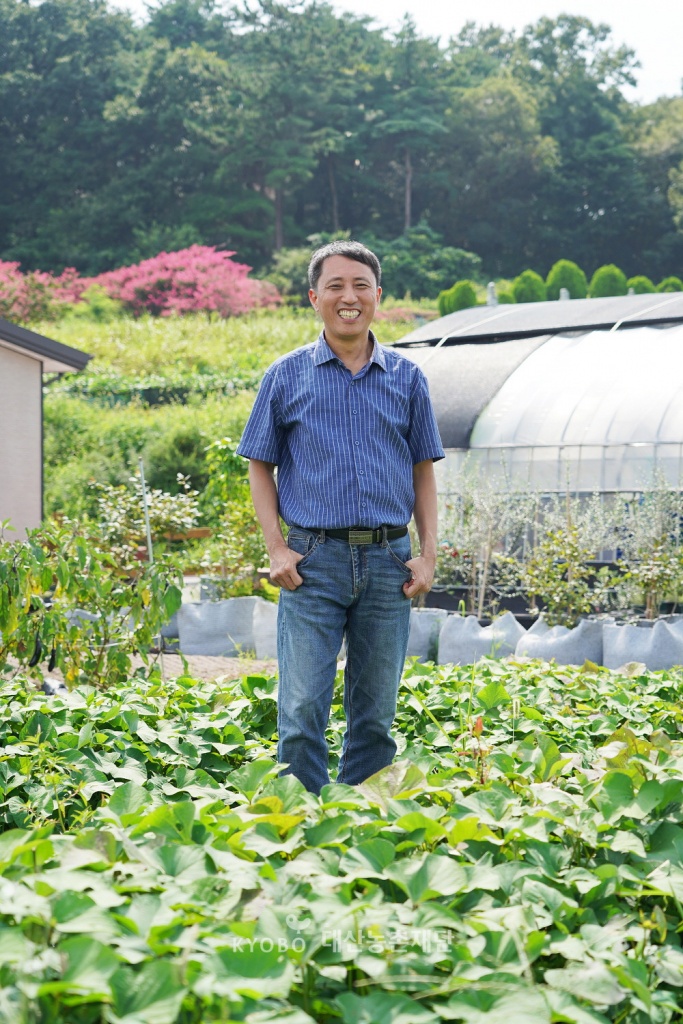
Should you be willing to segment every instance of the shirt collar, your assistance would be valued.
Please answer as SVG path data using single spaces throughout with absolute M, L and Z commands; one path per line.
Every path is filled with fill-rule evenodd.
M 314 365 L 318 366 L 324 363 L 338 358 L 332 350 L 326 340 L 323 330 L 320 334 L 315 345 L 314 354 Z M 369 330 L 369 337 L 373 344 L 373 350 L 370 361 L 376 363 L 382 369 L 386 371 L 386 360 L 385 355 L 373 332 Z

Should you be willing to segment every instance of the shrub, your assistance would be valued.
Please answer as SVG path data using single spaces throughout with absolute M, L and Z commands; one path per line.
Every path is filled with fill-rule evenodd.
M 675 276 L 669 276 L 661 281 L 655 290 L 659 293 L 676 292 L 683 291 L 683 281 L 679 278 Z
M 646 276 L 642 275 L 638 275 L 631 278 L 627 281 L 627 289 L 633 289 L 634 294 L 639 294 L 654 293 L 656 289 L 652 281 Z
M 517 303 L 544 301 L 547 297 L 546 285 L 541 276 L 532 270 L 525 270 L 513 281 L 512 288 L 512 293 Z
M 366 236 L 360 239 L 376 253 L 382 264 L 382 286 L 385 294 L 401 298 L 409 293 L 412 298 L 435 298 L 453 282 L 468 277 L 476 277 L 481 269 L 481 258 L 475 254 L 461 249 L 443 245 L 440 236 L 423 222 L 394 240 L 388 241 Z
M 92 284 L 82 292 L 81 299 L 72 309 L 72 315 L 77 319 L 90 320 L 99 323 L 110 323 L 120 317 L 122 312 L 121 303 L 110 297 L 101 285 Z
M 600 266 L 592 276 L 589 288 L 589 297 L 605 297 L 626 295 L 628 290 L 627 280 L 623 271 L 613 264 Z
M 442 316 L 458 311 L 462 309 L 469 308 L 477 305 L 477 299 L 475 287 L 471 281 L 467 280 L 457 282 L 449 289 L 440 293 L 437 300 L 439 311 Z
M 511 290 L 502 290 L 497 293 L 498 304 L 514 304 L 516 300 Z
M 308 268 L 313 246 L 305 247 L 283 248 L 273 255 L 271 268 L 266 278 L 278 289 L 279 293 L 287 299 L 305 306 L 309 305 L 308 292 L 309 288 L 308 275 Z
M 186 249 L 170 253 L 164 253 L 135 265 L 104 273 L 88 282 L 102 286 L 111 297 L 119 301 L 136 316 L 146 312 L 162 316 L 195 312 L 215 312 L 224 317 L 245 313 L 257 307 L 276 306 L 280 301 L 279 293 L 272 283 L 248 278 L 250 267 L 244 264 L 234 263 L 231 258 L 236 253 L 229 251 L 218 252 L 214 247 L 194 245 Z
M 180 606 L 179 573 L 168 559 L 151 565 L 136 565 L 135 580 L 127 579 L 120 564 L 100 537 L 84 536 L 82 524 L 66 521 L 65 525 L 49 524 L 29 532 L 25 541 L 10 543 L 0 530 L 0 673 L 12 659 L 31 675 L 43 676 L 42 661 L 48 661 L 48 673 L 60 668 L 67 682 L 104 688 L 119 685 L 132 670 L 132 657 L 138 653 L 147 662 L 147 652 L 161 626 Z M 86 623 L 74 612 L 83 609 L 91 614 Z
M 584 271 L 573 261 L 562 259 L 554 264 L 549 272 L 546 280 L 547 294 L 548 299 L 558 300 L 560 296 L 560 288 L 566 288 L 572 299 L 586 298 L 588 289 L 587 280 Z
M 23 275 L 19 268 L 21 263 L 0 261 L 0 316 L 11 320 L 25 323 L 39 319 L 54 320 L 59 314 L 60 306 L 79 295 L 73 290 L 78 279 L 77 272 L 71 268 L 65 270 L 58 277 L 38 270 Z

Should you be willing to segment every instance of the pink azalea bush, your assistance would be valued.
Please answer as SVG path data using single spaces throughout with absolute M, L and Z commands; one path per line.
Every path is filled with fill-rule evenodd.
M 75 301 L 84 288 L 79 288 L 80 281 L 76 269 L 66 268 L 59 277 L 39 270 L 24 274 L 20 271 L 18 262 L 0 261 L 0 317 L 21 322 L 55 318 L 65 303 Z
M 268 282 L 249 278 L 250 266 L 232 261 L 235 252 L 217 250 L 213 247 L 194 245 L 186 249 L 170 253 L 161 253 L 138 264 L 106 272 L 91 278 L 83 278 L 71 267 L 58 276 L 39 271 L 22 274 L 17 262 L 0 262 L 0 316 L 20 322 L 55 318 L 69 304 L 79 303 L 88 288 L 97 285 L 136 317 L 144 313 L 162 316 L 199 312 L 213 312 L 225 317 L 246 313 L 256 308 L 274 308 L 282 300 L 275 286 Z
M 161 253 L 136 265 L 107 272 L 89 280 L 88 284 L 98 284 L 113 298 L 119 301 L 136 316 L 145 312 L 162 316 L 195 312 L 215 312 L 224 317 L 246 313 L 257 307 L 275 307 L 281 300 L 275 286 L 268 282 L 247 278 L 251 267 L 233 261 L 234 252 L 217 250 L 213 247 L 194 245 L 186 249 L 170 253 Z

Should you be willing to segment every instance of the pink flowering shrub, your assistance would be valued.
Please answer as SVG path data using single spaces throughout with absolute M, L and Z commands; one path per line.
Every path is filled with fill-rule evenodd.
M 0 317 L 20 322 L 33 321 L 43 319 L 52 319 L 59 315 L 60 308 L 66 302 L 76 301 L 85 286 L 79 288 L 81 282 L 74 268 L 65 269 L 59 277 L 40 271 L 21 274 L 19 262 L 6 262 L 0 260 Z
M 218 251 L 213 247 L 194 245 L 186 249 L 170 253 L 161 253 L 136 265 L 104 273 L 86 282 L 102 286 L 110 296 L 119 301 L 136 316 L 145 312 L 163 316 L 195 312 L 215 312 L 224 317 L 248 312 L 257 307 L 275 307 L 280 301 L 280 295 L 271 283 L 248 278 L 249 266 L 231 261 L 234 252 Z
M 171 253 L 164 253 L 135 265 L 106 272 L 92 278 L 81 278 L 73 268 L 66 269 L 59 277 L 37 270 L 22 275 L 18 262 L 0 262 L 0 317 L 22 322 L 56 318 L 67 305 L 81 302 L 87 289 L 96 284 L 136 316 L 146 313 L 163 316 L 196 312 L 214 312 L 223 317 L 246 313 L 256 308 L 277 306 L 282 300 L 275 286 L 268 282 L 248 278 L 250 266 L 232 261 L 235 252 L 218 251 L 213 247 L 194 245 L 189 248 Z

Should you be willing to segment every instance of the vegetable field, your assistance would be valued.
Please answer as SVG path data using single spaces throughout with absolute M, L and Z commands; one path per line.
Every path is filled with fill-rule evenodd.
M 390 1024 L 548 1024 L 552 1022 L 646 1024 L 680 1020 L 683 989 L 683 745 L 681 739 L 683 672 L 620 675 L 604 670 L 490 661 L 471 669 L 412 665 L 406 670 L 397 723 L 398 757 L 394 764 L 358 787 L 330 784 L 317 799 L 291 777 L 277 777 L 274 749 L 276 680 L 252 676 L 230 683 L 134 676 L 116 692 L 82 688 L 47 698 L 18 676 L 0 685 L 1 786 L 0 881 L 0 1021 L 7 1024 L 198 1024 L 202 1022 Z M 336 762 L 343 730 L 340 684 L 329 729 L 332 758 Z

